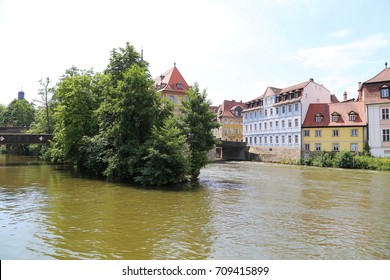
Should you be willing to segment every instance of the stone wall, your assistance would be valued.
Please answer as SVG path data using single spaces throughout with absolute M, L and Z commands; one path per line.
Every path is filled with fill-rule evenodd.
M 299 148 L 277 147 L 250 147 L 249 151 L 252 160 L 256 160 L 266 162 L 280 162 L 284 160 L 297 160 L 301 158 L 301 152 Z

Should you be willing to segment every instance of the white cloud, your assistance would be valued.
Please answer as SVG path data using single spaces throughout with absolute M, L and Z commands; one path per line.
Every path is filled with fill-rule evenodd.
M 341 29 L 331 34 L 331 37 L 340 38 L 344 38 L 348 36 L 351 32 L 351 30 L 349 29 Z
M 383 34 L 373 34 L 369 36 L 343 45 L 334 45 L 322 47 L 302 49 L 297 51 L 292 55 L 293 59 L 307 66 L 310 66 L 328 70 L 345 69 L 353 67 L 361 63 L 375 51 L 388 46 L 390 42 L 388 36 Z

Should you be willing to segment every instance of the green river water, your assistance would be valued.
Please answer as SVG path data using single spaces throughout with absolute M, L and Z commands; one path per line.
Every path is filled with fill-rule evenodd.
M 202 170 L 199 181 L 191 187 L 159 188 L 144 188 L 82 177 L 63 167 L 39 164 L 36 159 L 9 155 L 0 155 L 0 259 L 325 259 L 390 259 L 390 172 L 332 169 L 270 164 L 253 162 L 231 162 L 210 164 Z

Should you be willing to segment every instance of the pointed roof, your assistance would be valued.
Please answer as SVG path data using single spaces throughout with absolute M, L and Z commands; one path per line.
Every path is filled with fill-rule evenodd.
M 176 62 L 173 67 L 154 79 L 155 83 L 155 86 L 158 91 L 166 91 L 164 90 L 180 92 L 184 93 L 189 87 L 189 86 L 182 75 L 181 74 L 176 66 Z
M 385 82 L 390 81 L 390 68 L 386 68 L 382 70 L 382 71 L 372 78 L 363 83 L 364 84 L 374 83 L 381 82 Z

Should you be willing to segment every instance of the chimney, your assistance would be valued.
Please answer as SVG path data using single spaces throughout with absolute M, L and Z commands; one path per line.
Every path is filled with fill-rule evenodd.
M 314 79 L 312 78 L 309 79 L 311 80 L 309 81 L 314 82 Z
M 362 85 L 362 83 L 360 82 L 358 82 L 358 90 L 360 90 Z
M 347 97 L 347 92 L 345 91 L 343 95 L 344 99 L 344 103 L 345 102 L 348 100 Z

